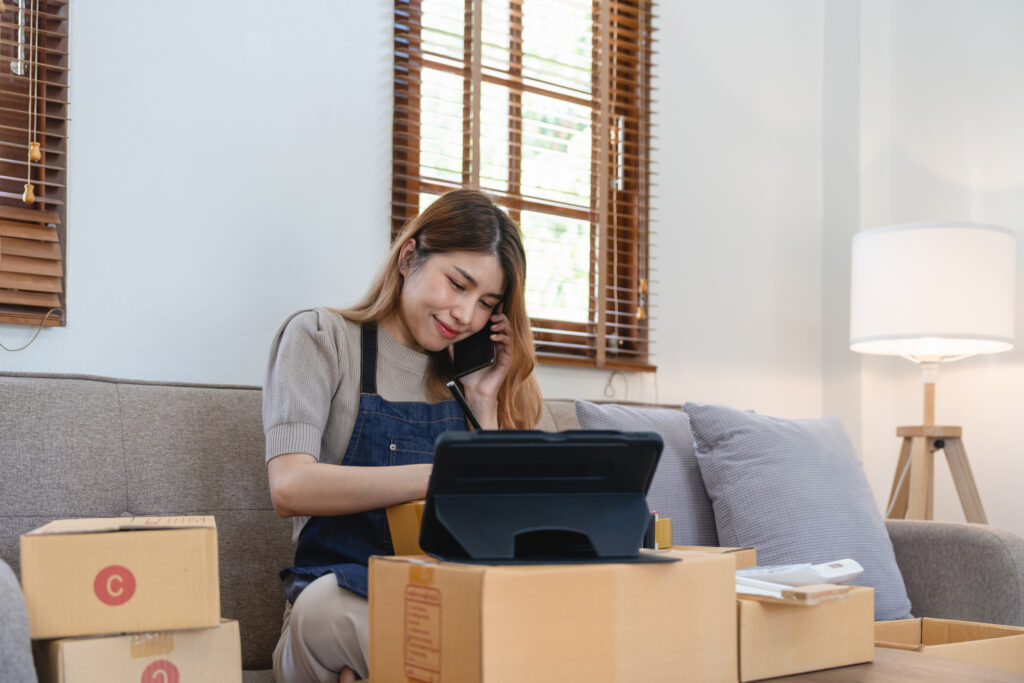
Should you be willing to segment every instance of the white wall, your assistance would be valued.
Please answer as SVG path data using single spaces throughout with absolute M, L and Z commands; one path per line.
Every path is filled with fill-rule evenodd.
M 864 57 L 861 83 L 863 108 L 862 227 L 923 220 L 967 220 L 1002 225 L 1018 233 L 1018 262 L 1024 252 L 1024 125 L 1024 40 L 1024 4 L 1013 0 L 864 0 L 861 26 Z M 970 359 L 942 366 L 937 390 L 936 423 L 963 426 L 965 445 L 990 524 L 1024 534 L 1024 501 L 1017 490 L 1024 479 L 1024 447 L 1016 420 L 1024 405 L 1024 351 L 1020 350 L 1024 327 L 1024 283 L 1018 275 L 1017 310 L 1017 349 L 1008 353 Z M 866 464 L 881 505 L 887 498 L 899 445 L 894 426 L 919 424 L 922 416 L 921 380 L 918 367 L 900 359 L 864 357 L 862 376 L 862 436 Z M 963 521 L 963 514 L 945 462 L 937 461 L 935 519 Z
M 286 6 L 270 0 L 223 2 L 197 0 L 169 3 L 108 0 L 72 3 L 68 215 L 68 326 L 47 330 L 25 351 L 0 356 L 0 367 L 12 370 L 86 373 L 144 379 L 259 384 L 273 332 L 289 312 L 311 305 L 344 305 L 357 296 L 386 247 L 390 164 L 391 4 L 313 0 Z M 7 346 L 29 340 L 31 329 L 3 326 L 0 333 Z
M 655 86 L 655 197 L 653 201 L 653 342 L 657 376 L 633 375 L 611 382 L 618 398 L 666 403 L 715 402 L 786 416 L 820 415 L 821 405 L 822 95 L 823 9 L 819 0 L 705 2 L 688 0 L 660 4 Z M 540 375 L 546 396 L 602 396 L 608 373 L 543 368 Z
M 686 1 L 659 4 L 660 38 L 657 79 L 657 199 L 653 202 L 656 236 L 655 344 L 660 402 L 711 401 L 787 416 L 819 415 L 821 410 L 822 89 L 823 5 L 819 0 L 730 0 L 726 2 Z
M 0 367 L 12 370 L 85 373 L 145 379 L 259 384 L 270 338 L 287 313 L 311 305 L 345 305 L 361 294 L 386 250 L 389 195 L 392 3 L 321 0 L 306 3 L 216 2 L 145 3 L 110 0 L 73 4 L 69 196 L 68 327 L 45 330 L 27 351 L 0 356 Z M 653 341 L 658 374 L 618 374 L 608 387 L 618 399 L 672 402 L 713 400 L 788 415 L 816 414 L 820 411 L 821 0 L 692 2 L 662 5 L 659 83 L 655 269 Z M 611 372 L 545 366 L 538 371 L 546 396 L 604 397 Z M 28 340 L 31 329 L 5 326 L 0 335 L 8 346 Z

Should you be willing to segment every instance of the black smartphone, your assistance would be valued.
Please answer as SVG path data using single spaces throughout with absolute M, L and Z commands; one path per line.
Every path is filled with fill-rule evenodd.
M 471 373 L 491 365 L 495 362 L 495 355 L 496 351 L 494 342 L 490 339 L 491 333 L 491 322 L 489 319 L 484 328 L 470 336 L 454 344 L 453 349 L 453 373 L 456 378 L 460 378 Z

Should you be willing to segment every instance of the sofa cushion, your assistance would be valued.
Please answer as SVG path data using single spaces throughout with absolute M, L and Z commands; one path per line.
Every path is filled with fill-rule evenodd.
M 180 384 L 120 380 L 98 377 L 0 373 L 0 462 L 6 475 L 0 478 L 0 558 L 18 570 L 18 536 L 56 518 L 196 514 L 213 515 L 217 520 L 222 614 L 240 621 L 243 667 L 263 670 L 271 667 L 271 654 L 279 636 L 285 599 L 277 571 L 293 562 L 292 525 L 273 511 L 268 490 L 260 414 L 261 396 L 259 387 Z
M 664 446 L 647 498 L 649 507 L 661 516 L 672 518 L 672 542 L 677 545 L 718 545 L 712 506 L 701 478 L 696 459 L 687 415 L 679 409 L 642 408 L 612 404 L 598 405 L 585 401 L 575 401 L 576 415 L 582 430 L 654 431 L 662 437 Z
M 876 620 L 909 618 L 910 604 L 886 529 L 861 464 L 840 422 L 834 418 L 796 420 L 769 417 L 716 405 L 686 403 L 684 409 L 690 417 L 699 468 L 713 504 L 719 540 L 724 546 L 755 545 L 760 565 L 823 562 L 851 557 L 864 567 L 864 572 L 854 583 L 874 587 Z
M 217 520 L 222 616 L 239 620 L 245 668 L 267 668 L 279 635 L 285 599 L 277 571 L 292 563 L 291 522 L 278 517 L 271 506 L 264 454 L 264 437 L 261 427 L 261 392 L 254 388 L 121 383 L 119 387 L 124 434 L 125 470 L 128 479 L 129 509 L 135 514 L 210 514 Z
M 0 480 L 0 558 L 19 571 L 17 536 L 55 518 L 118 516 L 126 510 L 127 488 L 122 443 L 118 386 L 108 382 L 66 378 L 38 379 L 32 377 L 2 376 L 0 380 L 0 459 L 4 470 Z

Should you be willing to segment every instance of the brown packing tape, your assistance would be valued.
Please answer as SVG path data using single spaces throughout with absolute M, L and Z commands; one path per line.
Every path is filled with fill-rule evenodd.
M 672 518 L 658 518 L 655 524 L 655 544 L 658 549 L 664 549 L 672 547 Z
M 159 633 L 141 633 L 131 635 L 130 646 L 132 659 L 146 658 L 171 654 L 174 650 L 174 635 L 165 631 Z
M 425 563 L 413 562 L 409 568 L 409 583 L 417 585 L 429 586 L 433 584 L 434 580 L 434 566 Z
M 410 676 L 409 681 L 432 681 L 441 674 L 442 613 L 442 598 L 441 591 L 434 587 L 434 567 L 414 561 L 409 568 L 409 584 L 405 587 L 404 598 L 403 630 L 404 634 L 404 671 Z

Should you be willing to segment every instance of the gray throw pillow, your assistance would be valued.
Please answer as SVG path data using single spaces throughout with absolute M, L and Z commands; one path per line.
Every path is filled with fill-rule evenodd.
M 769 417 L 717 405 L 688 403 L 683 406 L 689 416 L 701 474 L 713 504 L 719 540 L 726 546 L 756 546 L 759 565 L 817 563 L 852 557 L 864 567 L 864 573 L 852 583 L 875 588 L 875 620 L 910 618 L 910 603 L 894 555 L 893 548 L 860 461 L 839 420 L 832 418 L 794 420 Z
M 680 409 L 648 409 L 613 404 L 599 405 L 584 401 L 575 401 L 577 419 L 581 428 L 589 430 L 648 431 L 657 432 L 662 438 L 664 446 L 647 498 L 650 509 L 663 517 L 672 517 L 672 535 L 674 545 L 718 545 L 711 502 L 705 490 L 696 461 L 688 417 Z

